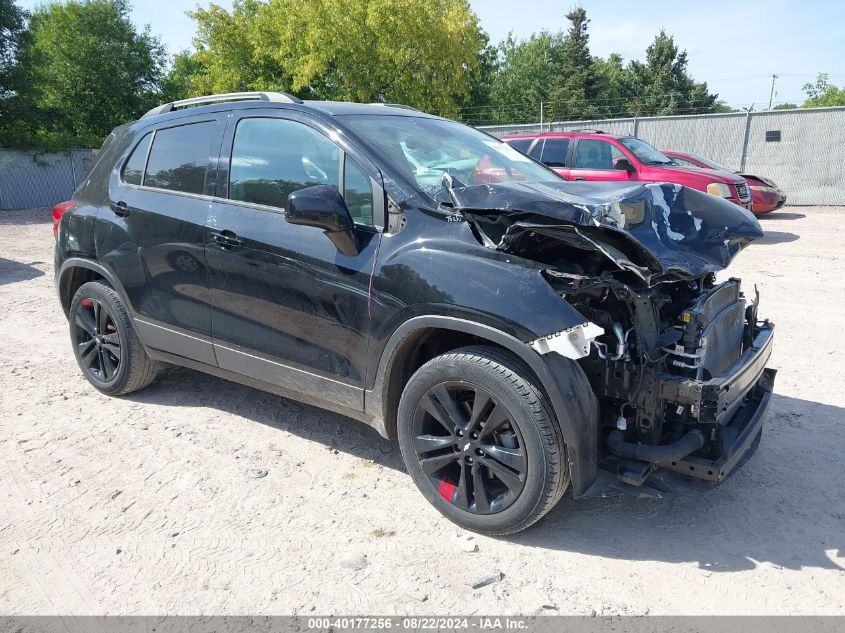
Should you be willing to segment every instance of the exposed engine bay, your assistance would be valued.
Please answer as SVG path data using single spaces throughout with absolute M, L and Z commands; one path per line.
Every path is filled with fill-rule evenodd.
M 532 343 L 539 353 L 556 352 L 579 361 L 599 401 L 603 466 L 626 484 L 641 486 L 658 468 L 717 483 L 729 476 L 758 443 L 775 373 L 765 367 L 771 352 L 773 324 L 758 319 L 759 294 L 746 298 L 738 278 L 717 283 L 716 273 L 724 269 L 742 248 L 764 234 L 754 216 L 726 200 L 674 185 L 604 183 L 537 185 L 507 184 L 452 189 L 453 208 L 466 216 L 481 244 L 545 264 L 543 275 L 555 291 L 584 317 L 585 322 Z

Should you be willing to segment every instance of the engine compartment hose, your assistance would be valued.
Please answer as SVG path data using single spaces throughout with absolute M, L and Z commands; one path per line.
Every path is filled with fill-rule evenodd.
M 618 430 L 614 430 L 608 435 L 607 444 L 610 451 L 622 458 L 638 460 L 655 463 L 680 460 L 703 446 L 705 441 L 703 434 L 698 430 L 690 431 L 674 443 L 665 445 L 647 445 L 624 441 L 624 434 Z

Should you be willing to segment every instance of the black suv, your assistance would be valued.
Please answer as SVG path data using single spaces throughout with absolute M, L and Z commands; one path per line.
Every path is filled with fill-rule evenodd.
M 448 518 L 479 533 L 506 534 L 526 528 L 548 512 L 570 486 L 576 498 L 605 493 L 610 488 L 660 494 L 682 481 L 722 482 L 757 448 L 775 374 L 765 366 L 771 352 L 772 324 L 757 319 L 757 300 L 746 302 L 736 278 L 717 283 L 715 275 L 762 230 L 750 213 L 714 196 L 670 184 L 570 183 L 502 142 L 475 129 L 402 106 L 303 101 L 283 93 L 238 93 L 166 103 L 109 135 L 96 165 L 71 202 L 57 207 L 56 284 L 78 363 L 94 388 L 119 396 L 146 387 L 166 363 L 185 366 L 303 401 L 363 421 L 398 442 L 410 475 L 425 497 Z

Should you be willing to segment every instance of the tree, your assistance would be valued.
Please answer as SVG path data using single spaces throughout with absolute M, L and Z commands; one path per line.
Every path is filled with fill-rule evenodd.
M 190 13 L 198 24 L 196 60 L 200 70 L 191 83 L 200 92 L 251 89 L 289 90 L 302 97 L 371 102 L 399 102 L 430 110 L 452 110 L 469 99 L 486 42 L 467 0 L 438 0 L 426 3 L 413 0 L 270 0 L 266 4 L 253 0 L 237 0 L 231 13 L 215 5 Z
M 40 144 L 98 146 L 114 126 L 135 119 L 160 100 L 160 84 L 166 58 L 164 48 L 148 27 L 138 33 L 129 16 L 129 7 L 125 0 L 70 0 L 64 4 L 55 3 L 39 7 L 32 13 L 29 40 L 23 52 L 29 69 L 27 96 L 35 108 L 32 124 Z
M 815 83 L 807 83 L 802 87 L 808 98 L 804 103 L 802 107 L 819 107 L 840 106 L 845 105 L 845 86 L 841 90 L 829 82 L 829 75 L 825 73 L 819 73 Z
M 689 75 L 687 69 L 688 61 L 686 51 L 679 51 L 673 37 L 661 30 L 647 50 L 645 63 L 633 60 L 629 65 L 631 84 L 631 94 L 628 108 L 633 114 L 646 116 L 710 112 L 716 106 L 718 95 L 709 93 L 706 83 L 695 82 Z
M 785 103 L 778 104 L 773 107 L 772 110 L 787 110 L 796 109 L 800 107 L 796 104 L 788 102 L 783 102 Z
M 28 110 L 27 104 L 22 100 L 20 92 L 26 83 L 26 66 L 20 62 L 21 49 L 25 46 L 27 38 L 26 22 L 27 14 L 11 0 L 0 0 L 0 146 L 24 146 L 30 134 L 24 115 Z
M 538 120 L 541 101 L 548 105 L 551 101 L 552 89 L 560 64 L 562 37 L 560 33 L 551 33 L 544 31 L 519 41 L 510 34 L 499 46 L 499 67 L 493 79 L 490 91 L 491 107 L 488 116 L 489 120 L 495 122 L 533 122 Z
M 561 62 L 556 74 L 552 98 L 551 114 L 557 119 L 566 119 L 590 118 L 598 115 L 600 110 L 596 105 L 599 92 L 599 82 L 593 60 L 589 50 L 588 20 L 585 9 L 578 7 L 569 12 L 566 16 L 570 22 L 570 26 L 561 48 Z
M 593 70 L 596 82 L 595 89 L 594 109 L 600 116 L 609 118 L 627 115 L 626 105 L 631 83 L 628 71 L 624 68 L 622 56 L 612 53 L 607 59 L 597 58 L 593 59 Z

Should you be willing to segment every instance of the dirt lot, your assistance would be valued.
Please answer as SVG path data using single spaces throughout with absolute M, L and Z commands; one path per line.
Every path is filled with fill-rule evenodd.
M 656 500 L 622 498 L 576 501 L 566 497 L 546 519 L 528 532 L 508 539 L 473 538 L 479 552 L 463 552 L 458 537 L 464 533 L 427 506 L 403 470 L 397 446 L 352 420 L 201 374 L 177 370 L 143 392 L 119 400 L 102 396 L 85 382 L 71 355 L 65 322 L 52 287 L 52 235 L 47 210 L 2 213 L 0 223 L 0 614 L 72 614 L 501 613 L 650 614 L 806 613 L 845 614 L 845 457 L 845 361 L 845 208 L 793 208 L 764 219 L 767 236 L 740 255 L 731 272 L 760 287 L 763 313 L 777 322 L 779 332 L 772 364 L 779 370 L 772 413 L 760 450 L 743 472 L 716 490 Z M 467 582 L 495 570 L 504 573 L 503 581 L 474 591 Z M 254 467 L 268 470 L 266 478 L 251 478 Z

